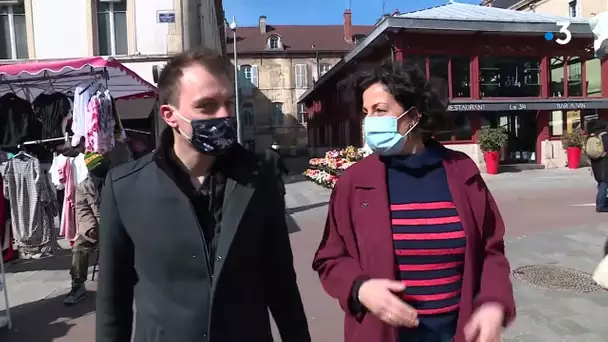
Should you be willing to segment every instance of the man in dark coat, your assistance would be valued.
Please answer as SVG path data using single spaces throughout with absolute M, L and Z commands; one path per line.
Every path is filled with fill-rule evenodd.
M 274 142 L 271 147 L 266 149 L 265 154 L 265 160 L 272 166 L 277 182 L 280 191 L 282 195 L 285 195 L 286 193 L 285 185 L 283 179 L 283 175 L 288 175 L 289 171 L 284 162 L 283 158 L 280 154 L 280 148 L 278 142 Z
M 109 171 L 101 199 L 99 281 L 96 312 L 96 342 L 167 342 L 272 342 L 269 309 L 273 316 L 283 341 L 307 342 L 311 340 L 293 266 L 293 259 L 281 199 L 271 167 L 236 143 L 236 124 L 231 115 L 233 88 L 227 75 L 226 61 L 210 50 L 203 49 L 179 53 L 168 62 L 159 78 L 160 115 L 169 127 L 163 133 L 161 145 L 151 154 Z M 133 328 L 134 299 L 136 324 Z

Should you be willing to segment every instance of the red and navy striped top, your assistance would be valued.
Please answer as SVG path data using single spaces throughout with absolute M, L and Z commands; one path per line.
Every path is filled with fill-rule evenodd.
M 420 155 L 390 158 L 387 173 L 394 249 L 397 268 L 397 278 L 405 283 L 406 289 L 402 295 L 402 299 L 418 311 L 421 329 L 437 333 L 454 332 L 457 319 L 461 293 L 464 258 L 466 242 L 465 235 L 448 186 L 447 177 L 439 156 L 424 150 Z

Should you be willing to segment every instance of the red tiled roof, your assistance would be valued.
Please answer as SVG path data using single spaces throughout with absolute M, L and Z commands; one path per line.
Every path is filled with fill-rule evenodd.
M 304 52 L 308 53 L 315 52 L 346 52 L 351 50 L 356 44 L 347 42 L 344 38 L 344 25 L 267 25 L 266 34 L 260 33 L 259 27 L 242 27 L 237 29 L 237 49 L 238 53 L 289 53 Z M 266 50 L 267 38 L 273 35 L 277 35 L 281 37 L 281 41 L 284 47 L 284 50 Z M 374 28 L 374 26 L 370 26 L 352 25 L 352 35 L 368 35 Z M 232 51 L 232 32 L 228 31 L 227 51 Z

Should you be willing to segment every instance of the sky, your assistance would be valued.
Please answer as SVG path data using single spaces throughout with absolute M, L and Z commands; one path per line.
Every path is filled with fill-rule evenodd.
M 408 12 L 448 3 L 448 0 L 222 0 L 227 19 L 231 21 L 234 15 L 238 26 L 257 26 L 260 15 L 266 15 L 268 24 L 283 25 L 287 24 L 294 25 L 337 25 L 343 23 L 343 10 L 351 5 L 353 25 L 373 25 L 384 11 L 392 13 L 396 8 L 401 12 Z M 480 0 L 455 0 L 460 3 L 480 4 Z

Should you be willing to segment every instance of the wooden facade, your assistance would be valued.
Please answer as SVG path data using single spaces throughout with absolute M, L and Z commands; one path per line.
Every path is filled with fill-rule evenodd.
M 410 61 L 419 65 L 427 76 L 443 80 L 450 103 L 448 110 L 454 114 L 455 130 L 436 137 L 447 144 L 476 144 L 477 131 L 486 126 L 504 126 L 514 136 L 510 141 L 510 152 L 505 152 L 504 162 L 520 162 L 541 163 L 542 141 L 559 139 L 562 134 L 578 127 L 583 128 L 586 120 L 598 117 L 608 118 L 608 61 L 594 58 L 592 35 L 579 35 L 564 46 L 548 40 L 541 34 L 529 34 L 502 32 L 489 33 L 485 32 L 422 31 L 401 29 L 384 35 L 382 43 L 373 47 L 373 52 L 347 62 L 327 80 L 301 99 L 308 105 L 308 140 L 311 151 L 321 151 L 331 148 L 340 148 L 348 145 L 363 146 L 362 132 L 361 100 L 355 94 L 348 81 L 355 72 L 389 59 Z

